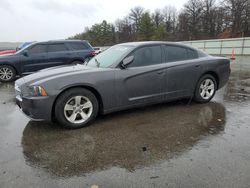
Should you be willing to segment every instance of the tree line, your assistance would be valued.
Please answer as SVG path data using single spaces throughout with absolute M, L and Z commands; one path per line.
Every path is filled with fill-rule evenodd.
M 105 20 L 101 23 L 85 28 L 84 32 L 77 34 L 69 39 L 82 39 L 90 41 L 91 44 L 95 46 L 100 46 L 111 45 L 124 42 L 152 40 L 169 41 L 180 41 L 205 39 L 224 38 L 245 37 L 250 36 L 250 0 L 188 0 L 181 10 L 177 11 L 176 7 L 167 6 L 162 9 L 157 9 L 152 13 L 139 6 L 131 9 L 129 14 L 122 19 L 118 19 L 113 23 L 108 23 Z

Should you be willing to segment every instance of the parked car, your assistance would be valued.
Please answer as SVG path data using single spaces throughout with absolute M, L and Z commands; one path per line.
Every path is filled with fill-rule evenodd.
M 85 60 L 94 56 L 95 52 L 91 46 L 87 41 L 71 40 L 63 40 L 59 41 L 37 42 L 27 46 L 14 54 L 6 56 L 0 56 L 0 81 L 3 82 L 13 81 L 17 75 L 20 76 L 30 74 L 45 68 L 56 66 L 67 65 L 71 64 L 84 63 Z
M 1 51 L 0 52 L 0 56 L 5 55 L 13 54 L 16 53 L 16 50 L 3 50 Z
M 94 47 L 92 48 L 96 51 L 95 52 L 96 55 L 102 52 L 101 48 L 99 47 Z
M 227 58 L 219 57 L 213 57 L 191 47 L 176 43 L 158 42 L 135 42 L 133 43 L 126 43 L 113 46 L 90 60 L 87 64 L 49 69 L 27 76 L 16 81 L 15 85 L 17 105 L 21 108 L 23 112 L 31 118 L 38 120 L 56 120 L 63 126 L 67 128 L 79 128 L 87 125 L 94 120 L 99 113 L 104 114 L 125 109 L 184 98 L 191 98 L 200 103 L 209 102 L 214 96 L 216 91 L 225 85 L 229 78 L 230 72 L 230 62 Z

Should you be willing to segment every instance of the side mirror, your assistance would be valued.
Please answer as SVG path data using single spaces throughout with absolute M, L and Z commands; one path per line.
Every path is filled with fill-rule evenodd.
M 134 56 L 128 56 L 130 57 L 126 57 L 123 61 L 122 60 L 121 67 L 125 69 L 129 64 L 133 62 L 134 58 Z
M 24 50 L 23 53 L 24 56 L 28 56 L 28 51 L 26 50 Z

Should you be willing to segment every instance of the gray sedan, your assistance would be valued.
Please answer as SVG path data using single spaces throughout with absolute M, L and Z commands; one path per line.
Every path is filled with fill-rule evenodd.
M 105 114 L 121 110 L 184 98 L 191 98 L 199 103 L 209 102 L 214 96 L 216 91 L 225 85 L 228 80 L 230 73 L 230 61 L 226 58 L 210 56 L 194 48 L 177 43 L 157 42 L 134 42 L 115 45 L 102 53 L 96 56 L 84 65 L 66 66 L 46 69 L 31 75 L 22 78 L 16 81 L 15 85 L 16 95 L 16 102 L 23 112 L 32 119 L 37 120 L 57 121 L 63 126 L 67 128 L 79 128 L 87 125 L 96 118 L 97 114 Z

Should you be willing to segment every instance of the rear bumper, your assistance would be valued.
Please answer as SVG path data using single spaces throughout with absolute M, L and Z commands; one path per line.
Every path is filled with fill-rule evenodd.
M 226 84 L 229 80 L 229 79 L 231 72 L 231 71 L 230 67 L 229 67 L 225 69 L 224 67 L 224 69 L 220 71 L 219 78 L 219 84 L 218 89 L 219 89 L 226 85 Z
M 31 119 L 37 121 L 51 121 L 52 117 L 52 111 L 54 98 L 52 97 L 39 97 L 23 98 L 19 97 L 21 96 L 16 96 L 16 103 L 19 107 L 23 113 Z

